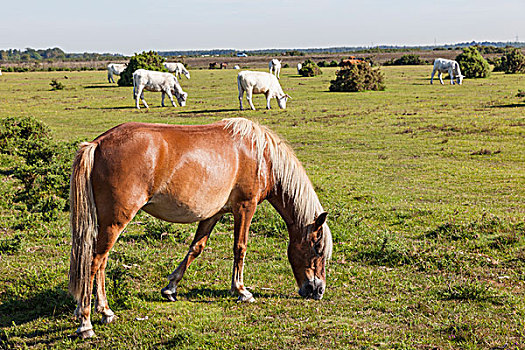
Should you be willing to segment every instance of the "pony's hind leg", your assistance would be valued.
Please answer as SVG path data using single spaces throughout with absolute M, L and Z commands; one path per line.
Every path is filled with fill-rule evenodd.
M 203 250 L 211 232 L 217 222 L 222 216 L 222 214 L 218 214 L 213 217 L 200 222 L 194 238 L 187 254 L 183 260 L 174 271 L 168 276 L 169 282 L 167 286 L 161 290 L 163 297 L 170 301 L 176 301 L 176 292 L 178 283 L 182 279 L 185 272 L 188 267 L 193 261 Z
M 105 270 L 107 263 L 108 257 L 107 253 L 103 259 L 103 260 L 99 269 L 96 274 L 95 278 L 96 286 L 97 287 L 96 292 L 95 311 L 102 314 L 102 318 L 101 322 L 104 324 L 108 324 L 114 321 L 116 317 L 113 311 L 109 307 L 106 295 L 105 286 Z

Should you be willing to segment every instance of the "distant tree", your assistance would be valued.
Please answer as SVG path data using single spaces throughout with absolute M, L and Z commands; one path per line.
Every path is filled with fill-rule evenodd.
M 502 71 L 508 74 L 525 73 L 525 57 L 519 48 L 509 48 L 501 58 L 494 59 L 492 63 L 495 64 L 494 71 Z
M 384 78 L 379 68 L 374 69 L 368 62 L 362 61 L 348 66 L 344 69 L 337 71 L 335 80 L 332 80 L 329 90 L 333 92 L 355 92 L 369 90 L 385 90 Z
M 402 65 L 422 65 L 426 63 L 425 61 L 421 60 L 420 56 L 415 54 L 406 54 L 396 59 L 392 59 L 384 63 L 385 66 Z
M 472 46 L 464 48 L 462 53 L 457 56 L 455 60 L 459 63 L 461 71 L 464 76 L 468 78 L 484 78 L 490 75 L 490 67 L 486 59 L 480 54 L 476 48 Z
M 299 71 L 298 73 L 302 76 L 307 77 L 311 77 L 319 75 L 323 74 L 322 73 L 322 72 L 318 65 L 316 63 L 309 59 L 308 59 L 302 63 L 302 67 Z
M 143 52 L 135 55 L 131 57 L 126 69 L 122 72 L 118 81 L 118 86 L 132 86 L 133 82 L 133 73 L 138 69 L 143 69 L 150 70 L 167 72 L 167 69 L 163 65 L 165 59 L 158 54 L 157 52 L 153 51 Z

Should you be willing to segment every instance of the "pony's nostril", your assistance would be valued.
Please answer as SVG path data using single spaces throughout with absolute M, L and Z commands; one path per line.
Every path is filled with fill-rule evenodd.
M 318 295 L 322 295 L 324 293 L 324 289 L 321 285 L 319 288 L 318 286 L 317 293 Z
M 307 296 L 311 296 L 309 295 L 313 294 L 314 290 L 313 286 L 309 284 L 305 286 L 305 293 Z

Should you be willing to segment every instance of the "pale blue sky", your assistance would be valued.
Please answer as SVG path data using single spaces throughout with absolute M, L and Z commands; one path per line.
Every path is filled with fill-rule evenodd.
M 17 1 L 10 0 L 2 4 L 0 26 L 0 49 L 15 48 L 46 48 L 58 46 L 67 52 L 108 52 L 128 54 L 152 49 L 160 51 L 223 48 L 228 49 L 301 48 L 344 46 L 399 45 L 419 45 L 455 43 L 469 41 L 514 41 L 518 35 L 520 41 L 525 41 L 525 0 L 358 0 L 268 0 L 262 1 L 236 0 L 216 1 L 212 0 L 166 1 L 123 0 L 111 1 L 101 0 L 81 1 L 41 0 Z

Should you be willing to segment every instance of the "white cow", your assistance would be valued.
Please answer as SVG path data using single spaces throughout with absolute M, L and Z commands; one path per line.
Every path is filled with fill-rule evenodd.
M 256 110 L 252 102 L 252 94 L 265 94 L 267 102 L 267 109 L 270 109 L 270 102 L 271 98 L 276 98 L 280 108 L 285 109 L 288 98 L 292 98 L 289 95 L 284 93 L 276 77 L 270 73 L 250 71 L 241 71 L 238 75 L 237 79 L 239 95 L 240 109 L 243 110 L 242 100 L 245 91 L 246 93 L 246 98 L 252 110 Z
M 300 73 L 301 68 L 302 70 L 302 65 L 303 64 L 299 63 L 297 65 L 297 71 L 299 75 Z
M 115 83 L 114 78 L 113 80 L 113 75 L 120 75 L 124 70 L 127 66 L 127 64 L 123 64 L 111 63 L 107 66 L 108 75 L 107 73 L 108 81 L 109 82 Z
M 176 106 L 173 100 L 173 95 L 175 95 L 179 104 L 181 107 L 185 106 L 187 98 L 187 93 L 183 91 L 176 77 L 170 73 L 154 71 L 150 71 L 142 69 L 138 69 L 133 74 L 133 94 L 136 104 L 137 109 L 140 109 L 139 104 L 139 96 L 145 107 L 149 108 L 145 100 L 144 99 L 143 90 L 158 92 L 162 92 L 162 105 L 164 108 L 164 99 L 166 94 L 167 94 L 173 106 Z
M 283 61 L 276 59 L 272 59 L 269 63 L 269 71 L 271 75 L 273 69 L 273 72 L 278 79 L 280 79 L 280 75 L 281 63 Z
M 240 66 L 239 65 L 235 65 L 234 68 L 234 69 L 238 69 L 236 70 L 240 69 Z
M 441 58 L 437 58 L 434 62 L 433 70 L 431 76 L 430 84 L 432 84 L 435 73 L 438 72 L 438 76 L 441 84 L 444 84 L 442 77 L 442 73 L 448 73 L 451 80 L 451 84 L 454 84 L 454 78 L 460 86 L 464 77 L 461 73 L 460 67 L 457 61 Z
M 187 79 L 190 79 L 190 75 L 189 71 L 185 68 L 184 64 L 179 62 L 172 62 L 174 63 L 168 62 L 164 62 L 164 67 L 170 72 L 175 74 L 180 80 L 181 76 L 181 73 L 185 75 Z

